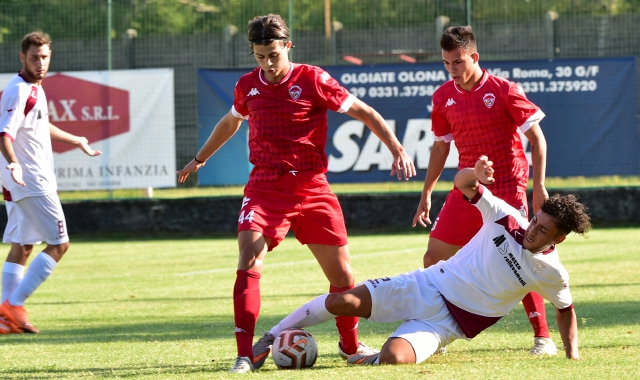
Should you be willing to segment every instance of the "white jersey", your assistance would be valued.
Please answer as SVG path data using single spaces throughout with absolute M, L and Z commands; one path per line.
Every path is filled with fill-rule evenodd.
M 522 247 L 524 233 L 529 223 L 519 212 L 481 185 L 476 197 L 469 201 L 480 210 L 483 220 L 483 228 L 455 255 L 446 261 L 442 261 L 423 271 L 440 292 L 444 298 L 450 311 L 469 339 L 494 323 L 513 309 L 527 293 L 534 291 L 551 302 L 562 311 L 572 307 L 572 300 L 568 284 L 568 273 L 559 260 L 557 250 L 552 246 L 547 251 L 534 254 Z
M 23 177 L 26 187 L 19 186 L 11 177 L 11 171 L 5 168 L 8 164 L 4 156 L 0 155 L 0 171 L 2 178 L 2 185 L 10 194 L 5 191 L 5 199 L 9 196 L 9 200 L 18 201 L 26 197 L 56 194 L 57 186 L 54 169 L 49 123 L 47 101 L 42 87 L 24 80 L 22 76 L 19 74 L 9 82 L 4 91 L 0 103 L 0 136 L 9 136 L 13 141 L 13 148 L 16 157 L 23 170 Z

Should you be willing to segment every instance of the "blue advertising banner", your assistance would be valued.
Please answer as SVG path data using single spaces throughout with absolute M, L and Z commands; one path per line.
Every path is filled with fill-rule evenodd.
M 548 144 L 547 176 L 563 176 L 636 175 L 640 173 L 639 156 L 637 66 L 635 57 L 569 60 L 546 60 L 503 62 L 481 62 L 481 66 L 494 75 L 502 76 L 519 84 L 530 99 L 542 109 L 546 116 L 540 123 Z M 323 67 L 328 72 L 353 94 L 377 110 L 395 132 L 419 170 L 416 180 L 424 180 L 433 141 L 431 133 L 431 96 L 440 85 L 450 78 L 441 63 Z M 346 115 L 329 112 L 329 129 L 327 145 L 329 160 L 328 179 L 332 182 L 365 182 L 394 180 L 389 174 L 392 157 L 384 145 L 360 122 Z M 198 107 L 200 127 L 199 144 L 204 144 L 218 120 L 232 107 L 234 83 L 249 70 L 218 70 L 200 69 L 198 84 Z M 206 185 L 241 184 L 246 182 L 251 167 L 248 162 L 246 121 L 240 131 L 199 171 L 199 184 Z M 453 145 L 442 178 L 451 179 L 457 166 L 457 151 Z

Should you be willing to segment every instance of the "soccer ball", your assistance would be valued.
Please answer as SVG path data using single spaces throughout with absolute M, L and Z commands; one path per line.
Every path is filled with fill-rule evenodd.
M 318 350 L 316 341 L 310 333 L 302 329 L 292 328 L 283 331 L 278 335 L 274 341 L 272 348 L 272 356 L 274 361 L 278 368 L 283 369 L 299 369 L 312 367 L 317 359 Z

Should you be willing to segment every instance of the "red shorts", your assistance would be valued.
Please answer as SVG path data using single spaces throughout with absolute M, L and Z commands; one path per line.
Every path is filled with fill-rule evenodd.
M 433 225 L 430 233 L 430 237 L 436 238 L 446 243 L 459 246 L 463 246 L 470 241 L 473 236 L 479 231 L 483 224 L 480 211 L 466 200 L 465 197 L 460 190 L 454 187 L 447 196 L 444 204 Z M 520 211 L 523 216 L 528 217 L 528 207 L 526 193 L 515 193 L 509 199 L 501 198 L 509 204 Z
M 302 244 L 319 244 L 337 246 L 347 245 L 347 233 L 342 210 L 337 197 L 331 191 L 325 175 L 321 173 L 309 172 L 298 172 L 294 175 L 289 173 L 274 181 L 250 181 L 244 189 L 244 197 L 238 220 L 238 231 L 251 230 L 259 232 L 273 241 L 268 248 L 269 252 L 283 240 L 291 227 L 297 239 Z

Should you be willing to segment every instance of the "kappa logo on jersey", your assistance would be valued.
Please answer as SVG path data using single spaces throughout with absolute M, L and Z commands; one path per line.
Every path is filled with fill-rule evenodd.
M 458 104 L 452 99 L 454 98 L 449 98 L 446 103 L 445 106 L 445 108 L 451 106 L 455 104 Z
M 484 104 L 488 107 L 486 108 L 491 108 L 495 102 L 496 97 L 495 96 L 493 93 L 488 93 L 484 95 L 483 100 Z
M 300 98 L 302 90 L 300 86 L 295 85 L 290 87 L 289 92 L 290 95 L 293 100 L 296 101 Z
M 247 96 L 254 96 L 260 94 L 258 90 L 256 89 L 258 88 L 252 88 L 248 94 Z

